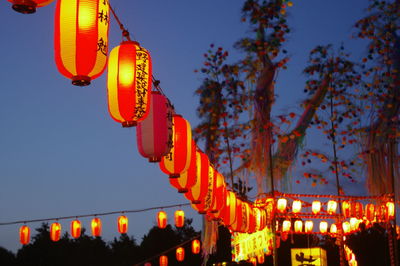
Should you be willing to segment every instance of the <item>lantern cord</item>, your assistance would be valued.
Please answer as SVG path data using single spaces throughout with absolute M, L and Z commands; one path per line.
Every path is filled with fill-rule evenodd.
M 201 235 L 196 235 L 196 236 L 179 244 L 164 251 L 147 259 L 140 262 L 141 263 L 134 264 L 134 266 L 144 265 L 145 263 L 155 259 L 162 255 L 167 253 L 179 247 L 183 246 L 192 241 L 199 238 L 200 236 Z
M 29 220 L 23 220 L 10 222 L 6 222 L 0 223 L 0 226 L 7 225 L 32 223 L 35 222 L 41 222 L 57 220 L 75 219 L 79 218 L 97 216 L 105 216 L 117 214 L 122 213 L 136 213 L 143 212 L 160 209 L 165 209 L 179 207 L 185 206 L 189 206 L 192 204 L 188 203 L 184 203 L 184 204 L 180 203 L 182 204 L 177 204 L 164 206 L 151 207 L 142 209 L 130 210 L 126 210 L 107 212 L 90 214 L 76 215 L 60 217 L 50 218 L 37 219 Z
M 122 33 L 123 37 L 124 37 L 129 41 L 131 41 L 130 36 L 130 35 L 129 31 L 125 29 L 124 25 L 123 25 L 118 17 L 115 12 L 110 3 L 110 1 L 108 1 L 109 6 L 110 10 L 112 13 L 119 26 L 122 31 Z

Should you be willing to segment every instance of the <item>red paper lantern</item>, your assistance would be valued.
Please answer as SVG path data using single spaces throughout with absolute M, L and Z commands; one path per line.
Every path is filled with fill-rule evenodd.
M 123 127 L 136 126 L 137 123 L 145 119 L 149 112 L 150 104 L 150 94 L 152 83 L 152 74 L 151 57 L 147 50 L 141 47 L 138 42 L 129 41 L 125 41 L 111 51 L 108 63 L 108 74 L 107 78 L 108 98 L 108 105 L 110 114 L 114 120 L 122 124 Z
M 242 206 L 243 202 L 240 199 L 236 198 L 236 202 L 235 207 L 236 205 L 236 212 L 235 210 L 236 215 L 236 219 L 235 220 L 231 225 L 231 227 L 230 227 L 233 232 L 241 232 L 242 224 L 242 219 L 243 215 Z
M 264 254 L 260 254 L 257 256 L 257 260 L 258 264 L 264 264 L 265 260 L 265 258 Z
M 86 86 L 90 84 L 91 80 L 96 78 L 102 74 L 106 66 L 108 49 L 108 34 L 110 13 L 108 1 L 100 0 L 57 0 L 55 20 L 55 58 L 58 69 L 62 75 L 72 80 L 72 85 L 82 86 Z
M 180 174 L 181 175 L 177 178 L 170 178 L 169 180 L 171 185 L 177 189 L 179 193 L 186 193 L 196 184 L 197 176 L 197 169 L 196 150 L 197 148 L 195 143 L 192 139 L 192 156 L 188 170 Z
M 118 228 L 118 232 L 121 234 L 126 234 L 128 230 L 128 218 L 125 216 L 119 216 L 117 220 Z
M 97 218 L 92 219 L 91 224 L 92 235 L 95 237 L 97 237 L 101 236 L 102 228 L 102 224 L 100 218 L 95 217 Z
M 31 14 L 36 12 L 36 8 L 42 7 L 47 5 L 54 1 L 55 0 L 7 0 L 13 4 L 12 7 L 15 11 L 25 14 Z
M 162 95 L 157 91 L 151 91 L 150 109 L 146 119 L 138 123 L 136 131 L 137 140 L 137 144 L 139 152 L 143 157 L 148 158 L 149 162 L 160 162 L 162 157 L 168 154 L 172 147 L 172 118 L 173 110 L 171 105 L 166 97 Z
M 20 242 L 22 245 L 26 245 L 29 244 L 30 240 L 30 228 L 28 226 L 24 225 L 25 226 L 21 226 L 19 232 L 20 238 Z
M 367 219 L 367 220 L 371 222 L 372 221 L 375 219 L 375 205 L 373 204 L 367 204 L 365 208 L 365 215 Z
M 179 227 L 183 227 L 184 225 L 184 219 L 185 215 L 183 210 L 179 210 L 175 211 L 175 226 L 179 228 Z
M 196 162 L 197 168 L 196 177 L 196 181 L 195 185 L 191 188 L 190 188 L 188 192 L 183 195 L 194 204 L 198 204 L 202 202 L 205 197 L 206 197 L 208 189 L 209 171 L 210 163 L 207 155 L 202 152 L 198 151 L 196 153 Z
M 215 191 L 214 195 L 215 199 L 215 211 L 221 210 L 225 205 L 226 193 L 227 190 L 226 189 L 225 179 L 223 175 L 217 171 L 215 171 L 216 176 L 214 177 L 216 178 L 215 182 Z
M 363 217 L 363 207 L 362 203 L 358 202 L 352 202 L 351 205 L 351 216 L 360 219 Z
M 167 224 L 167 216 L 166 212 L 162 211 L 160 211 L 159 213 L 158 211 L 157 218 L 157 224 L 160 229 L 162 229 L 166 228 Z
M 227 191 L 226 195 L 226 199 L 225 206 L 222 210 L 221 218 L 224 225 L 229 227 L 231 225 L 235 222 L 236 218 L 236 209 L 237 211 L 236 202 L 236 197 L 235 193 L 231 191 Z
M 342 204 L 342 213 L 345 218 L 349 218 L 351 215 L 351 206 L 350 202 L 346 201 L 343 201 Z
M 199 240 L 198 239 L 194 239 L 196 240 L 193 240 L 191 245 L 192 253 L 195 254 L 199 254 L 200 252 L 200 247 L 201 245 Z
M 192 204 L 192 207 L 196 210 L 201 214 L 205 214 L 209 211 L 215 211 L 212 209 L 214 206 L 215 200 L 216 180 L 216 172 L 214 168 L 210 165 L 209 164 L 208 171 L 207 188 L 206 194 L 204 198 L 200 203 L 196 204 Z
M 81 234 L 81 224 L 79 220 L 73 220 L 71 223 L 71 236 L 74 238 L 79 238 Z
M 180 176 L 180 173 L 187 171 L 190 165 L 190 161 L 192 158 L 192 136 L 191 127 L 188 121 L 183 118 L 179 115 L 173 114 L 173 132 L 172 136 L 173 146 L 169 154 L 163 157 L 159 165 L 161 170 L 172 178 L 176 178 Z
M 60 223 L 59 223 L 55 222 L 57 223 L 52 223 L 50 227 L 50 239 L 55 242 L 59 241 L 61 236 L 61 227 Z
M 180 247 L 176 249 L 176 257 L 177 261 L 181 262 L 184 261 L 185 253 L 185 252 L 184 248 Z
M 167 266 L 168 264 L 168 257 L 164 255 L 162 255 L 161 257 L 160 255 L 159 261 L 159 265 L 162 266 Z
M 247 231 L 248 233 L 252 233 L 256 231 L 256 218 L 254 208 L 250 203 L 249 206 L 249 223 L 248 221 L 249 225 Z

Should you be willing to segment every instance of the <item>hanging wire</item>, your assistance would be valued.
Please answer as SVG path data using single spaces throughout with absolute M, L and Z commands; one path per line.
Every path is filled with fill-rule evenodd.
M 184 204 L 180 203 L 181 204 L 177 204 L 164 206 L 151 207 L 142 209 L 128 210 L 126 210 L 107 212 L 89 214 L 77 215 L 59 217 L 49 218 L 38 219 L 26 220 L 7 222 L 0 223 L 0 226 L 18 224 L 22 224 L 37 222 L 41 222 L 57 220 L 61 220 L 74 219 L 72 218 L 78 219 L 76 218 L 90 217 L 105 216 L 117 214 L 122 213 L 136 213 L 149 211 L 159 209 L 165 209 L 178 207 L 185 206 L 189 206 L 192 204 L 188 203 Z

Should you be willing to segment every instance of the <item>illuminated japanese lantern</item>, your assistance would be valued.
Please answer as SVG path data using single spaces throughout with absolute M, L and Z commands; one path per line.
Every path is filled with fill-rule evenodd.
M 278 199 L 277 203 L 277 207 L 278 211 L 282 213 L 286 211 L 287 201 L 285 198 L 281 198 L 279 199 Z
M 208 191 L 209 183 L 209 171 L 210 163 L 207 155 L 200 151 L 196 151 L 196 182 L 194 186 L 190 188 L 188 192 L 183 195 L 194 204 L 198 204 L 202 202 L 206 196 Z
M 264 264 L 265 260 L 265 258 L 264 254 L 260 254 L 257 256 L 257 260 L 258 264 Z
M 182 210 L 176 210 L 175 213 L 174 217 L 175 219 L 175 226 L 179 228 L 179 227 L 183 227 L 184 225 L 184 211 Z
M 365 207 L 365 215 L 368 221 L 373 221 L 375 218 L 375 205 L 373 204 L 367 204 Z
M 350 233 L 350 229 L 351 229 L 350 223 L 346 221 L 347 222 L 344 222 L 342 223 L 343 233 L 346 234 Z
M 176 249 L 176 257 L 177 261 L 181 262 L 184 261 L 185 253 L 185 252 L 184 248 L 180 247 Z
M 215 184 L 215 191 L 214 195 L 216 204 L 215 205 L 215 210 L 221 210 L 225 205 L 226 192 L 226 188 L 225 179 L 223 175 L 217 171 L 215 171 L 215 179 L 216 177 Z
M 309 220 L 305 222 L 305 232 L 307 233 L 311 233 L 313 229 L 313 221 L 309 221 Z
M 61 227 L 60 223 L 59 223 L 55 222 L 57 223 L 52 223 L 50 227 L 50 239 L 55 242 L 59 241 L 61 236 Z
M 328 214 L 335 214 L 336 212 L 337 206 L 337 202 L 333 200 L 329 200 L 331 201 L 328 201 L 327 206 L 327 210 Z
M 360 219 L 363 217 L 363 207 L 362 203 L 358 202 L 352 202 L 351 205 L 351 216 Z
M 313 201 L 312 204 L 312 213 L 314 214 L 318 214 L 320 212 L 321 208 L 321 202 L 319 201 Z
M 291 222 L 289 220 L 285 220 L 284 222 L 283 220 L 282 227 L 282 231 L 285 232 L 289 232 L 291 227 Z
M 329 224 L 325 221 L 321 221 L 319 226 L 320 232 L 324 234 L 325 233 L 327 233 L 328 225 Z
M 343 201 L 342 204 L 342 213 L 345 218 L 349 218 L 351 215 L 351 211 L 350 213 L 351 208 L 351 204 L 347 201 Z
M 230 229 L 234 232 L 241 232 L 242 224 L 243 213 L 242 206 L 243 202 L 240 199 L 236 198 L 236 205 L 235 203 L 236 209 L 236 218 L 232 225 L 231 225 Z
M 118 232 L 121 234 L 126 234 L 128 230 L 128 218 L 125 216 L 119 216 L 117 220 L 118 228 Z
M 222 221 L 225 226 L 229 226 L 233 224 L 235 222 L 236 218 L 236 197 L 235 193 L 231 191 L 227 191 L 226 195 L 226 199 L 225 206 L 222 210 L 222 214 L 221 215 Z
M 30 241 L 30 228 L 28 226 L 24 225 L 25 226 L 21 226 L 19 230 L 20 239 L 20 243 L 23 245 L 27 245 Z
M 164 255 L 162 255 L 161 257 L 160 255 L 159 261 L 159 265 L 162 266 L 167 266 L 168 264 L 168 257 Z
M 337 228 L 336 224 L 332 224 L 330 228 L 330 235 L 331 233 L 334 237 L 337 233 Z
M 200 203 L 192 205 L 194 209 L 198 211 L 200 214 L 204 214 L 208 212 L 209 211 L 214 211 L 212 208 L 214 207 L 215 199 L 216 183 L 216 179 L 217 177 L 215 169 L 210 165 L 209 164 L 208 172 L 207 189 L 205 197 L 201 201 Z
M 301 205 L 302 207 L 301 201 L 297 200 L 294 200 L 292 205 L 292 209 L 293 213 L 299 213 L 301 210 Z
M 256 230 L 256 220 L 255 211 L 253 205 L 250 204 L 249 207 L 249 224 L 247 232 L 250 233 L 252 233 L 256 231 L 255 228 Z
M 106 66 L 108 49 L 108 34 L 110 13 L 108 1 L 100 0 L 57 0 L 55 20 L 55 59 L 58 69 L 62 75 L 72 80 L 72 85 L 82 86 L 86 86 L 90 84 L 91 80 L 96 78 L 101 75 Z
M 189 190 L 191 188 L 196 184 L 197 176 L 196 177 L 197 171 L 197 167 L 196 152 L 195 152 L 197 148 L 195 143 L 192 139 L 192 156 L 188 170 L 180 174 L 181 175 L 177 178 L 169 178 L 170 183 L 173 187 L 177 189 L 179 193 L 187 193 Z
M 147 116 L 149 112 L 151 99 L 150 94 L 152 83 L 152 73 L 151 58 L 149 52 L 134 41 L 125 41 L 111 51 L 108 63 L 107 88 L 108 90 L 108 105 L 110 114 L 113 119 L 118 122 L 124 127 L 136 126 L 138 122 L 144 120 Z
M 170 178 L 176 178 L 180 176 L 180 174 L 188 170 L 192 156 L 192 137 L 191 127 L 188 121 L 181 116 L 174 113 L 173 118 L 173 129 L 172 140 L 173 146 L 168 155 L 162 157 L 160 164 L 160 168 L 162 171 L 170 176 Z
M 296 220 L 294 224 L 294 231 L 297 233 L 301 233 L 303 228 L 303 222 L 300 220 Z
M 242 202 L 242 221 L 241 232 L 243 232 L 248 233 L 250 228 L 250 211 L 251 213 L 250 204 L 247 202 Z
M 357 218 L 353 217 L 351 218 L 350 219 L 350 230 L 351 232 L 355 232 L 358 228 L 359 223 Z
M 255 207 L 254 206 L 253 210 L 255 218 L 255 231 L 259 231 L 264 229 L 266 225 L 266 215 L 265 210 Z
M 389 219 L 393 219 L 395 214 L 395 206 L 393 202 L 388 202 L 386 203 L 387 213 L 387 217 L 388 221 Z
M 71 236 L 74 238 L 79 238 L 81 234 L 81 224 L 79 220 L 75 220 L 71 221 L 71 229 L 70 227 Z
M 199 254 L 200 252 L 200 241 L 198 239 L 194 239 L 196 240 L 193 240 L 191 245 L 192 253 L 195 254 Z
M 166 212 L 162 211 L 159 211 L 157 215 L 157 224 L 160 229 L 162 229 L 166 228 L 167 224 L 167 216 Z
M 25 14 L 31 14 L 36 12 L 36 8 L 42 7 L 47 5 L 54 1 L 55 0 L 7 0 L 13 4 L 12 7 L 15 11 Z
M 102 224 L 100 219 L 98 218 L 94 218 L 93 220 L 92 218 L 91 225 L 92 235 L 96 237 L 99 237 L 101 235 L 102 229 Z
M 168 154 L 172 147 L 172 118 L 173 110 L 171 105 L 166 97 L 162 95 L 157 91 L 151 91 L 150 109 L 146 119 L 138 123 L 136 131 L 137 141 L 137 145 L 139 152 L 143 157 L 148 158 L 149 162 L 160 162 L 162 157 Z

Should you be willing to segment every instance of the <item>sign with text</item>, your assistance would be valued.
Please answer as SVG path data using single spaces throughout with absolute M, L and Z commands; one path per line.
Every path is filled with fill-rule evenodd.
M 327 262 L 326 251 L 321 248 L 317 247 L 315 248 L 292 248 L 291 251 L 291 256 L 292 266 L 327 266 Z

